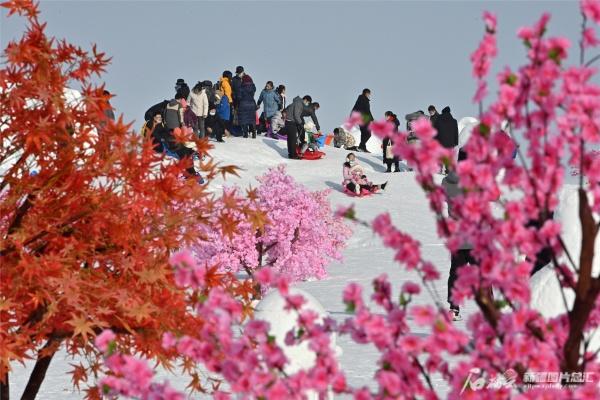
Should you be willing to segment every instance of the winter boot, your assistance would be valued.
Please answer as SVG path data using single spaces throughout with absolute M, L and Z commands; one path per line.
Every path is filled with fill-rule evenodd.
M 383 192 L 385 190 L 388 183 L 387 181 L 380 186 L 380 187 Z

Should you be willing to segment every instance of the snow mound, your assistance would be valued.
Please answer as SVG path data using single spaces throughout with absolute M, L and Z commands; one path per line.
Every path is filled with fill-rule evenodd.
M 298 316 L 295 311 L 285 309 L 285 300 L 279 291 L 271 291 L 256 305 L 255 319 L 265 321 L 270 324 L 270 334 L 275 337 L 277 345 L 281 347 L 289 361 L 285 369 L 285 373 L 292 374 L 304 369 L 313 368 L 315 361 L 315 355 L 313 351 L 309 349 L 307 341 L 297 345 L 291 346 L 285 345 L 285 336 L 290 330 L 298 328 L 297 320 Z M 320 302 L 306 291 L 296 288 L 290 288 L 290 294 L 297 295 L 301 295 L 306 301 L 303 306 L 303 310 L 310 310 L 316 312 L 319 317 L 318 321 L 322 322 L 324 318 L 328 317 L 328 313 Z M 331 335 L 331 345 L 337 356 L 341 355 L 341 349 L 336 344 L 336 335 Z
M 537 310 L 546 318 L 556 317 L 567 312 L 565 301 L 569 310 L 573 307 L 574 293 L 571 289 L 564 289 L 564 301 L 561 291 L 557 276 L 552 266 L 548 265 L 533 276 L 530 281 L 531 297 L 530 303 L 531 307 Z M 558 209 L 555 214 L 555 219 L 561 223 L 561 235 L 567 249 L 577 264 L 581 250 L 581 224 L 579 220 L 579 207 L 578 188 L 574 185 L 565 185 L 561 191 Z M 597 277 L 600 272 L 600 240 L 597 236 L 595 243 L 595 255 L 592 266 L 592 275 Z M 592 339 L 589 351 L 595 351 L 600 349 L 600 337 L 596 336 Z M 567 257 L 563 256 L 559 261 L 571 267 Z

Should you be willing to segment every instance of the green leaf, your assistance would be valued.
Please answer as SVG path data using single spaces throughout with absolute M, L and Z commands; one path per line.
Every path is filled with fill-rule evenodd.
M 356 306 L 354 302 L 350 301 L 351 302 L 345 302 L 346 306 L 346 312 L 349 313 L 354 313 L 356 309 Z

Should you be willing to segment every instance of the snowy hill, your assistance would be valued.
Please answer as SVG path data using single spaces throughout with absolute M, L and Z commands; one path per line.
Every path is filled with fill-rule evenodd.
M 218 193 L 223 185 L 239 185 L 244 188 L 251 184 L 256 186 L 255 177 L 263 174 L 267 168 L 283 163 L 287 165 L 288 173 L 312 190 L 331 189 L 330 199 L 333 207 L 355 203 L 358 217 L 370 221 L 380 213 L 388 211 L 399 228 L 409 233 L 421 242 L 425 256 L 438 266 L 443 275 L 437 290 L 441 298 L 445 300 L 447 275 L 451 258 L 436 233 L 435 221 L 427 206 L 424 195 L 414 181 L 414 174 L 409 172 L 387 174 L 380 154 L 356 153 L 357 159 L 364 167 L 370 179 L 376 183 L 390 182 L 385 192 L 364 198 L 351 198 L 342 193 L 342 165 L 348 152 L 328 146 L 325 147 L 326 157 L 316 161 L 288 160 L 285 142 L 260 137 L 256 139 L 228 138 L 225 143 L 215 143 L 214 158 L 226 164 L 235 164 L 241 167 L 240 178 L 230 178 L 226 181 L 218 180 L 210 186 Z M 389 276 L 396 292 L 406 280 L 418 280 L 416 276 L 402 271 L 394 261 L 391 252 L 384 248 L 379 238 L 365 227 L 355 227 L 355 233 L 349 242 L 342 262 L 332 264 L 329 269 L 329 276 L 326 280 L 306 282 L 296 285 L 320 301 L 328 313 L 337 320 L 342 320 L 347 316 L 342 299 L 342 291 L 346 284 L 354 281 L 363 285 L 366 293 L 371 292 L 371 280 L 384 273 Z M 355 345 L 346 337 L 338 337 L 337 343 L 342 349 L 341 362 L 351 385 L 372 385 L 374 368 L 377 362 L 377 353 L 373 348 Z M 73 368 L 68 364 L 74 361 L 66 359 L 63 352 L 54 357 L 39 395 L 39 399 L 79 399 L 84 397 L 71 389 L 70 376 L 65 373 Z M 16 363 L 11 377 L 10 388 L 12 396 L 20 396 L 27 380 L 33 364 L 28 362 L 26 369 Z M 178 387 L 182 389 L 187 385 L 187 380 L 165 374 L 160 375 L 168 378 Z M 422 295 L 417 301 L 430 302 L 428 295 Z M 468 304 L 464 309 L 467 315 L 474 305 Z M 427 335 L 425 330 L 414 329 L 416 334 Z M 438 381 L 441 394 L 445 391 L 443 382 Z M 456 323 L 465 324 L 464 320 Z

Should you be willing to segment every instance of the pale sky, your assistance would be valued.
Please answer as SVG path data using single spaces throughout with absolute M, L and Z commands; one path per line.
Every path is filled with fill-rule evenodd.
M 174 82 L 183 77 L 190 86 L 200 80 L 216 80 L 225 69 L 233 70 L 242 64 L 258 86 L 257 96 L 267 80 L 288 86 L 288 97 L 309 94 L 322 105 L 318 114 L 323 130 L 329 132 L 346 118 L 358 95 L 365 86 L 372 90 L 372 111 L 377 119 L 387 110 L 392 110 L 402 119 L 405 114 L 435 104 L 439 110 L 448 104 L 457 118 L 476 114 L 476 107 L 470 102 L 475 88 L 469 58 L 483 34 L 482 12 L 487 9 L 497 14 L 499 22 L 499 56 L 495 64 L 495 71 L 505 64 L 516 66 L 524 60 L 524 48 L 514 35 L 520 26 L 533 24 L 545 10 L 551 12 L 550 34 L 564 35 L 572 40 L 572 56 L 577 57 L 577 41 L 580 19 L 577 1 L 254 1 L 41 1 L 42 19 L 48 22 L 48 33 L 91 48 L 92 42 L 114 58 L 103 78 L 109 90 L 116 95 L 112 105 L 138 128 L 144 112 L 149 106 L 174 95 Z M 3 46 L 22 32 L 23 24 L 18 17 L 7 19 L 3 9 L 1 18 L 0 41 Z

